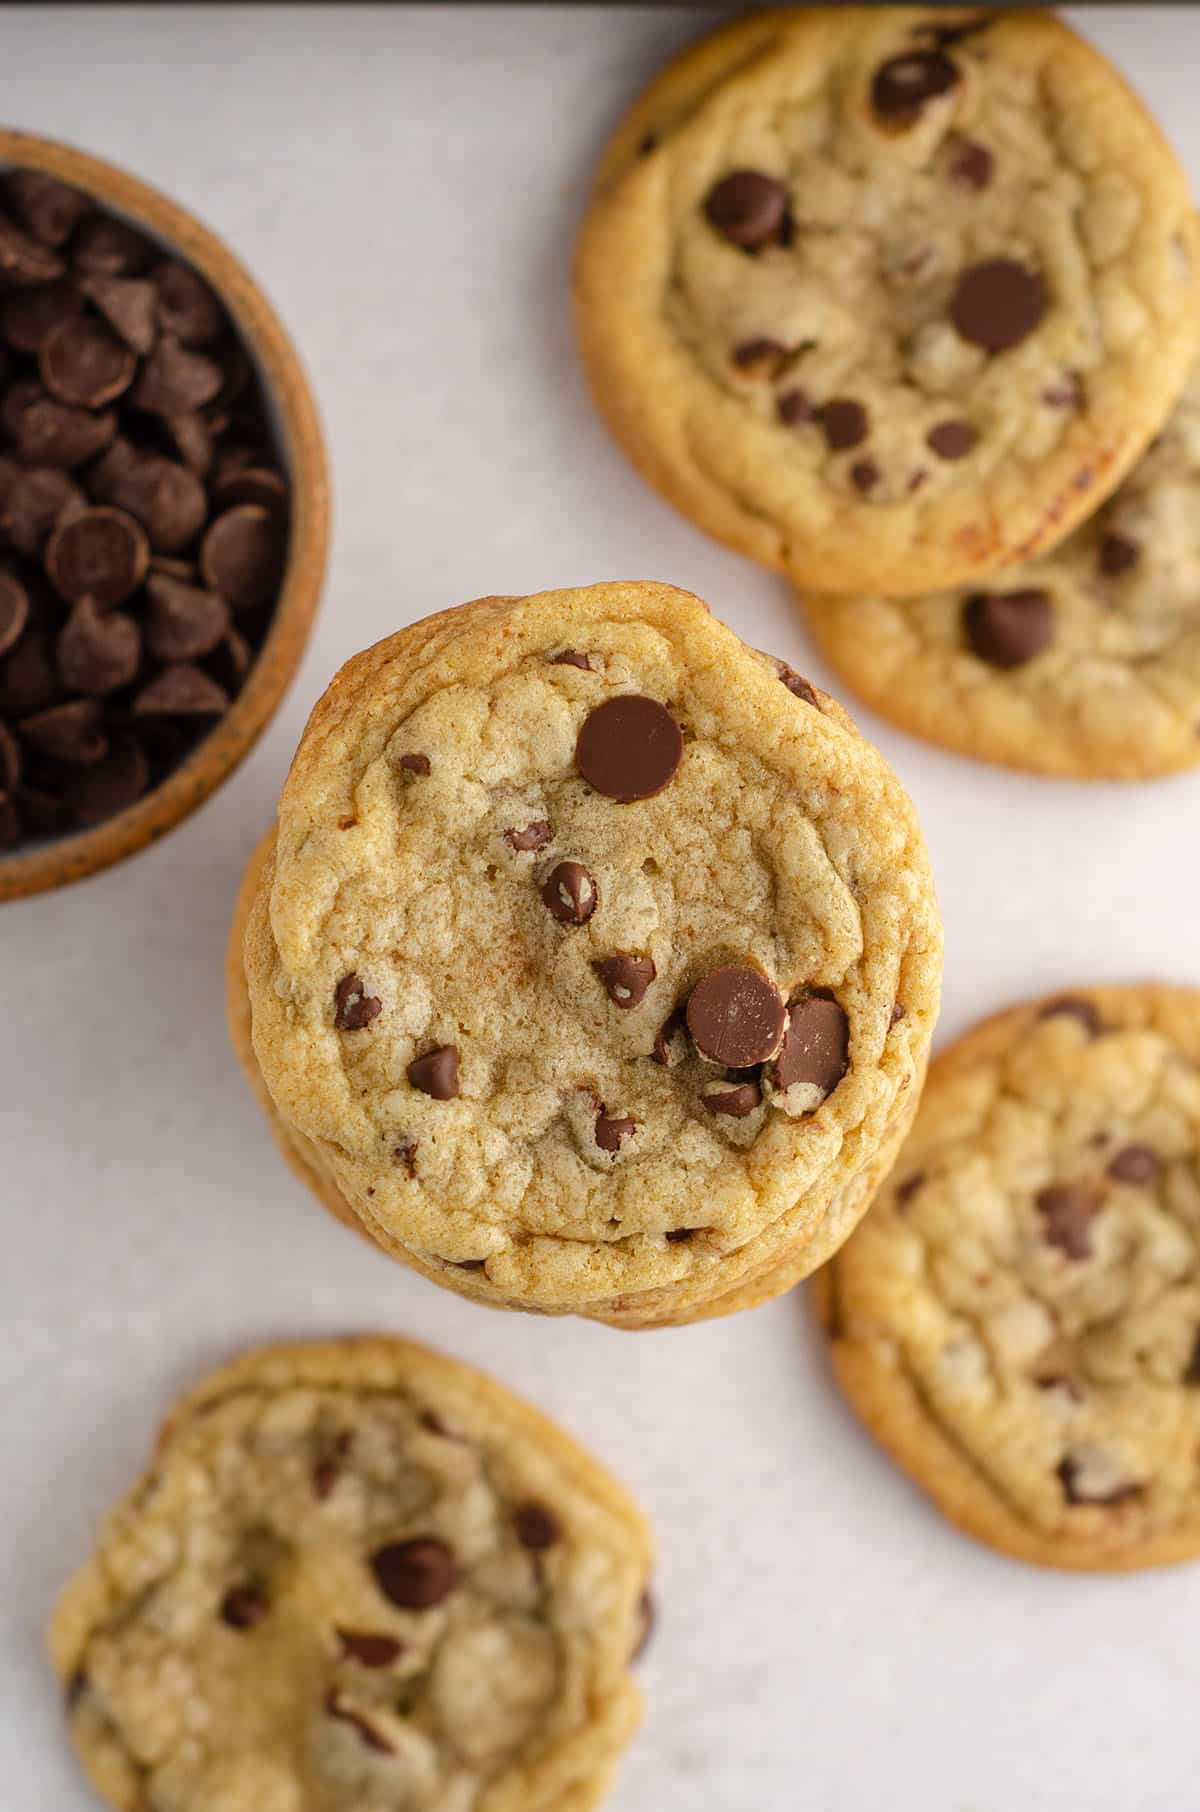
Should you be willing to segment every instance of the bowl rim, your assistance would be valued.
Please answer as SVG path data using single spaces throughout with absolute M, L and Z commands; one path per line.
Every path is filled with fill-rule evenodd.
M 324 438 L 313 392 L 298 353 L 272 304 L 244 265 L 217 235 L 181 204 L 124 169 L 66 143 L 22 131 L 0 128 L 0 173 L 11 166 L 42 171 L 78 188 L 194 265 L 218 295 L 255 361 L 287 462 L 291 491 L 288 558 L 270 629 L 231 708 L 177 768 L 132 807 L 96 827 L 49 840 L 23 852 L 0 856 L 0 902 L 27 897 L 80 880 L 143 850 L 189 816 L 235 771 L 279 708 L 307 645 L 325 577 L 329 542 L 330 486 Z

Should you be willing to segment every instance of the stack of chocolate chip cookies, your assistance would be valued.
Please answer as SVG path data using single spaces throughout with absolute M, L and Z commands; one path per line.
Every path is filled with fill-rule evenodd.
M 607 151 L 578 247 L 578 335 L 600 409 L 645 476 L 706 530 L 793 579 L 822 650 L 866 701 L 899 724 L 963 752 L 1052 774 L 1136 777 L 1200 762 L 1200 510 L 1196 364 L 1200 317 L 1197 229 L 1187 180 L 1155 122 L 1105 59 L 1052 16 L 955 10 L 842 8 L 769 12 L 741 20 L 680 56 L 636 104 Z

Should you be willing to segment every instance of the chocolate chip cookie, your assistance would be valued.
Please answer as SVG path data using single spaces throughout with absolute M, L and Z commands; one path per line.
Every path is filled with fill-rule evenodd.
M 598 1802 L 638 1719 L 639 1698 L 628 1668 L 647 1631 L 650 1542 L 640 1513 L 616 1481 L 562 1432 L 489 1378 L 404 1341 L 379 1338 L 257 1351 L 206 1380 L 171 1415 L 150 1470 L 112 1517 L 97 1554 L 63 1594 L 50 1635 L 73 1740 L 92 1785 L 120 1812 L 317 1812 L 584 1812 Z
M 1162 774 L 1200 764 L 1200 368 L 1195 369 L 1167 425 L 1109 502 L 1054 551 L 997 576 L 985 590 L 975 586 L 908 600 L 803 596 L 804 607 L 818 643 L 833 665 L 875 710 L 899 726 L 961 752 L 1037 772 L 1082 777 L 1138 778 Z
M 1123 1569 L 1181 1560 L 1200 1551 L 1200 992 L 1150 986 L 1089 989 L 1006 1011 L 969 1034 L 934 1063 L 911 1137 L 866 1221 L 817 1282 L 839 1381 L 871 1431 L 952 1520 L 983 1541 L 1029 1561 L 1068 1568 Z
M 891 772 L 835 704 L 782 664 L 747 648 L 694 597 L 666 585 L 613 584 L 522 599 L 486 599 L 405 629 L 347 665 L 314 711 L 281 799 L 277 835 L 243 894 L 245 980 L 230 987 L 235 1039 L 290 1156 L 336 1213 L 425 1275 L 480 1301 L 646 1326 L 739 1308 L 791 1285 L 847 1236 L 910 1117 L 927 1052 L 940 984 L 940 931 L 924 847 L 909 803 Z
M 1053 545 L 1110 493 L 1161 425 L 1185 380 L 1200 329 L 1197 236 L 1185 174 L 1138 99 L 1096 51 L 1048 13 L 843 7 L 771 11 L 740 20 L 682 55 L 637 103 L 607 152 L 579 243 L 576 274 L 578 332 L 597 401 L 613 432 L 645 476 L 695 522 L 739 550 L 823 592 L 907 595 L 975 579 Z

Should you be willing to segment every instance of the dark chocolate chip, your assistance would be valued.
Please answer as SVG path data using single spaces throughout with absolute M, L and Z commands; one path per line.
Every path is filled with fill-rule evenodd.
M 429 756 L 420 752 L 409 752 L 400 757 L 398 765 L 402 770 L 417 777 L 427 777 L 431 771 L 431 764 Z
M 140 272 L 146 268 L 151 255 L 149 243 L 142 235 L 122 221 L 109 217 L 102 217 L 87 222 L 80 230 L 73 243 L 71 256 L 76 269 L 87 274 L 96 273 L 122 275 Z
M 871 493 L 880 483 L 882 475 L 877 464 L 872 459 L 864 459 L 853 464 L 850 469 L 850 479 L 857 490 L 864 495 Z
M 627 954 L 619 954 L 593 962 L 592 967 L 602 982 L 610 998 L 617 1007 L 624 1009 L 634 1008 L 641 1004 L 650 985 L 656 975 L 656 966 L 651 958 Z
M 571 859 L 557 864 L 541 887 L 541 898 L 555 919 L 564 925 L 579 926 L 587 922 L 595 912 L 598 901 L 597 889 L 592 874 L 581 864 Z
M 537 1552 L 544 1551 L 554 1546 L 561 1539 L 563 1532 L 561 1520 L 553 1511 L 540 1502 L 530 1501 L 519 1506 L 513 1514 L 513 1528 L 519 1542 L 526 1549 Z
M 879 67 L 872 82 L 871 97 L 873 110 L 886 121 L 910 122 L 916 119 L 927 101 L 951 91 L 962 79 L 956 64 L 940 50 L 913 50 L 893 57 Z
M 457 1045 L 447 1044 L 433 1049 L 409 1062 L 406 1071 L 407 1079 L 414 1088 L 436 1100 L 444 1101 L 456 1098 L 460 1092 L 459 1053 Z
M 691 1241 L 696 1230 L 691 1228 L 684 1228 L 667 1231 L 664 1236 L 668 1243 L 687 1243 Z
M 523 852 L 536 851 L 541 849 L 552 840 L 553 832 L 549 820 L 536 820 L 521 828 L 511 828 L 505 831 L 505 839 L 514 851 Z
M 267 1615 L 268 1607 L 266 1596 L 256 1583 L 245 1583 L 230 1588 L 221 1601 L 220 1614 L 224 1622 L 230 1627 L 239 1631 L 246 1631 L 260 1624 Z
M 54 527 L 73 512 L 85 507 L 82 493 L 65 472 L 53 467 L 34 467 L 21 473 L 11 487 L 0 515 L 0 533 L 20 552 L 31 558 L 37 556 Z
M 683 755 L 683 737 L 678 724 L 664 705 L 652 698 L 636 694 L 613 697 L 591 711 L 579 731 L 575 754 L 576 765 L 583 778 L 602 795 L 624 803 L 652 797 L 662 791 L 674 777 Z
M 52 282 L 63 275 L 64 265 L 57 253 L 24 232 L 7 216 L 0 214 L 0 287 L 21 287 Z
M 951 312 L 955 328 L 964 339 L 990 352 L 999 352 L 1017 345 L 1036 329 L 1045 314 L 1047 305 L 1046 287 L 1040 275 L 1011 259 L 992 259 L 970 268 L 962 275 L 954 295 Z
M 146 643 L 152 657 L 165 663 L 197 660 L 211 653 L 230 631 L 229 607 L 218 595 L 153 571 L 146 583 L 149 606 L 146 616 Z
M 684 1009 L 676 1008 L 658 1029 L 654 1038 L 651 1059 L 662 1067 L 670 1067 L 671 1047 L 674 1040 L 683 1034 L 686 1028 L 686 1013 Z
M 711 189 L 704 203 L 705 217 L 722 236 L 745 250 L 756 250 L 771 243 L 783 242 L 787 234 L 789 210 L 787 189 L 780 182 L 758 171 L 741 169 L 726 176 Z
M 1049 1185 L 1039 1191 L 1035 1198 L 1038 1211 L 1043 1221 L 1043 1235 L 1047 1243 L 1063 1251 L 1070 1260 L 1081 1261 L 1091 1256 L 1090 1224 L 1101 1206 L 1102 1199 L 1099 1190 L 1084 1181 Z
M 1109 578 L 1123 574 L 1136 564 L 1140 556 L 1138 544 L 1126 537 L 1115 533 L 1107 533 L 1102 538 L 1099 551 L 1098 562 L 1101 573 Z
M 951 180 L 967 190 L 978 192 L 987 188 L 993 179 L 995 162 L 993 154 L 987 147 L 975 141 L 965 141 L 954 155 L 950 167 Z
M 47 708 L 62 696 L 50 639 L 39 632 L 27 632 L 0 665 L 0 712 L 16 718 L 21 718 Z
M 224 380 L 219 365 L 205 355 L 185 348 L 174 336 L 164 335 L 142 365 L 132 395 L 135 406 L 149 413 L 172 416 L 200 409 L 217 395 Z
M 87 197 L 55 178 L 37 170 L 13 170 L 6 176 L 5 186 L 8 197 L 30 233 L 42 244 L 57 249 L 63 246 L 91 206 Z
M 0 570 L 0 655 L 6 654 L 17 642 L 24 630 L 29 619 L 29 600 L 26 588 L 13 574 Z
M 367 1716 L 350 1705 L 335 1685 L 328 1690 L 324 1703 L 328 1715 L 352 1728 L 370 1750 L 380 1754 L 393 1755 L 395 1751 L 392 1744 L 383 1733 L 372 1724 Z
M 37 385 L 32 383 L 11 389 L 5 406 L 7 425 L 18 455 L 25 465 L 70 469 L 88 462 L 110 446 L 116 433 L 116 420 L 111 411 L 97 415 L 85 409 L 72 407 L 50 397 Z
M 36 355 L 48 334 L 64 321 L 79 315 L 82 309 L 82 300 L 68 282 L 59 282 L 34 288 L 12 291 L 4 297 L 2 319 L 4 337 L 10 346 L 18 352 Z
M 862 443 L 869 433 L 869 419 L 867 411 L 861 403 L 852 398 L 835 398 L 823 405 L 818 413 L 821 426 L 830 449 L 836 451 L 852 448 Z
M 766 337 L 758 337 L 739 344 L 731 352 L 731 361 L 737 369 L 755 375 L 774 375 L 788 355 L 788 349 L 779 342 Z
M 710 972 L 693 989 L 686 1007 L 687 1025 L 697 1049 L 711 1061 L 737 1070 L 770 1060 L 780 1048 L 787 1021 L 785 1003 L 777 988 L 761 971 L 749 965 L 727 965 Z
M 72 691 L 91 697 L 105 696 L 131 683 L 137 673 L 141 656 L 141 639 L 137 625 L 123 612 L 103 612 L 92 597 L 84 597 L 74 607 L 68 621 L 58 636 L 56 652 L 59 672 L 64 685 Z
M 597 1146 L 602 1150 L 609 1153 L 616 1153 L 635 1132 L 637 1123 L 631 1118 L 611 1116 L 601 1106 L 596 1115 L 594 1134 Z
M 593 671 L 591 663 L 587 654 L 578 650 L 567 648 L 550 657 L 550 664 L 570 665 L 582 670 Z
M 762 1101 L 762 1092 L 758 1083 L 748 1080 L 739 1082 L 711 1082 L 704 1085 L 701 1094 L 702 1104 L 710 1114 L 739 1119 L 746 1117 L 760 1106 Z
M 375 1669 L 391 1666 L 403 1652 L 403 1643 L 390 1635 L 354 1630 L 338 1627 L 335 1632 L 343 1655 L 358 1662 L 368 1668 Z
M 1161 1156 L 1151 1148 L 1144 1145 L 1132 1144 L 1117 1152 L 1108 1164 L 1108 1175 L 1119 1182 L 1130 1184 L 1152 1183 L 1160 1174 L 1163 1166 Z
M 792 387 L 779 395 L 776 402 L 776 409 L 779 419 L 786 425 L 793 426 L 812 421 L 816 415 L 816 411 L 808 395 L 798 387 Z
M 159 455 L 144 454 L 118 438 L 88 475 L 93 494 L 116 507 L 124 508 L 143 525 L 156 554 L 173 554 L 190 544 L 205 521 L 208 507 L 204 488 L 196 474 L 183 465 Z
M 1083 1463 L 1068 1453 L 1056 1469 L 1067 1501 L 1072 1504 L 1088 1504 L 1106 1506 L 1113 1506 L 1137 1497 L 1141 1494 L 1142 1488 L 1138 1483 L 1121 1484 L 1104 1493 L 1089 1491 L 1082 1483 Z
M 365 1029 L 382 1013 L 382 1001 L 377 997 L 367 995 L 364 986 L 357 972 L 352 972 L 340 980 L 335 989 L 334 1002 L 334 1023 L 336 1028 L 343 1031 L 354 1031 Z
M 935 454 L 946 461 L 956 461 L 968 455 L 975 447 L 979 438 L 976 430 L 968 421 L 948 419 L 932 427 L 926 437 L 926 443 Z
M 192 412 L 162 418 L 163 426 L 175 449 L 186 466 L 200 477 L 206 476 L 212 464 L 214 447 L 212 431 L 202 415 Z
M 39 348 L 38 368 L 47 391 L 67 406 L 97 410 L 114 401 L 131 386 L 137 367 L 137 359 L 128 346 L 101 320 L 81 315 L 63 320 L 46 335 Z
M 149 783 L 149 769 L 145 752 L 140 743 L 128 736 L 113 737 L 108 754 L 99 762 L 68 770 L 64 785 L 64 795 L 78 822 L 86 828 L 111 819 L 135 804 L 145 792 Z
M 1043 1021 L 1054 1018 L 1065 1017 L 1078 1021 L 1088 1036 L 1098 1037 L 1104 1028 L 1098 1008 L 1092 1002 L 1080 996 L 1063 995 L 1050 1000 L 1038 1011 L 1038 1019 Z
M 965 637 L 973 653 L 989 664 L 1004 670 L 1014 669 L 1033 659 L 1053 642 L 1055 635 L 1055 616 L 1050 594 L 1038 588 L 1003 594 L 976 593 L 965 600 L 962 618 Z
M 108 752 L 109 743 L 99 704 L 93 699 L 76 699 L 52 707 L 25 719 L 19 725 L 20 737 L 37 751 L 53 760 L 74 764 L 87 764 L 101 760 Z M 12 781 L 9 790 L 16 786 Z
M 774 1068 L 774 1084 L 782 1093 L 798 1084 L 814 1085 L 826 1097 L 836 1088 L 846 1072 L 849 1060 L 849 1024 L 845 1013 L 838 1001 L 819 994 L 793 1002 L 789 1010 L 786 1029 Z
M 213 487 L 214 502 L 222 510 L 242 504 L 251 504 L 282 514 L 287 508 L 287 486 L 280 473 L 272 469 L 259 466 L 246 466 L 233 471 L 226 471 Z
M 151 352 L 157 333 L 157 296 L 154 286 L 147 280 L 99 273 L 81 280 L 80 288 L 124 343 L 137 355 L 143 356 Z
M 287 543 L 275 513 L 257 505 L 238 505 L 216 518 L 205 535 L 201 551 L 201 568 L 207 585 L 227 599 L 236 611 L 252 609 L 271 602 L 279 589 Z
M 379 1589 L 392 1604 L 404 1610 L 426 1610 L 442 1602 L 458 1583 L 459 1571 L 452 1551 L 442 1542 L 432 1538 L 419 1538 L 382 1546 L 370 1558 L 370 1565 Z
M 157 297 L 158 319 L 163 332 L 186 344 L 203 344 L 218 336 L 222 325 L 221 308 L 212 291 L 191 268 L 174 261 L 168 261 L 156 266 L 151 278 Z
M 144 580 L 149 563 L 149 547 L 144 532 L 136 520 L 124 512 L 105 506 L 84 509 L 60 523 L 51 536 L 44 555 L 47 573 L 61 596 L 71 603 L 90 596 L 100 606 L 113 606 L 124 602 Z
M 227 710 L 230 702 L 228 695 L 215 679 L 193 664 L 180 662 L 164 667 L 134 698 L 132 708 L 135 716 L 160 716 L 184 719 L 220 716 Z
M 820 701 L 816 691 L 812 684 L 783 661 L 776 659 L 775 664 L 779 679 L 794 696 L 816 709 L 821 710 Z

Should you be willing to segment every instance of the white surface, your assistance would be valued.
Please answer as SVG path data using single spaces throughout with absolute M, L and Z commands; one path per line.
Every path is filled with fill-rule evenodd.
M 297 686 L 263 745 L 216 801 L 149 854 L 79 888 L 0 912 L 0 1191 L 8 1236 L 0 1283 L 5 1412 L 0 1487 L 0 1806 L 7 1812 L 85 1812 L 42 1656 L 42 1627 L 58 1585 L 89 1548 L 97 1520 L 143 1462 L 154 1423 L 176 1389 L 247 1342 L 378 1327 L 406 1331 L 489 1368 L 560 1418 L 624 1475 L 650 1509 L 660 1537 L 662 1625 L 645 1665 L 649 1717 L 612 1802 L 613 1812 L 1177 1812 L 1197 1804 L 1194 1663 L 1200 1568 L 1107 1581 L 1038 1574 L 953 1535 L 869 1443 L 833 1394 L 800 1297 L 708 1328 L 644 1335 L 486 1313 L 407 1275 L 333 1225 L 282 1167 L 226 1047 L 219 980 L 227 921 L 241 864 L 264 825 L 309 705 L 342 659 L 405 621 L 476 595 L 619 577 L 667 577 L 697 590 L 742 633 L 825 682 L 783 585 L 707 542 L 635 481 L 589 411 L 572 354 L 564 289 L 572 229 L 600 138 L 638 82 L 701 22 L 654 11 L 276 10 L 262 12 L 4 10 L 0 17 L 5 122 L 59 134 L 126 164 L 193 206 L 259 272 L 306 354 L 329 429 L 337 493 L 335 546 L 324 612 Z M 1018 995 L 1083 979 L 1165 976 L 1197 983 L 1198 777 L 1153 786 L 1081 788 L 1005 775 L 925 748 L 859 714 L 915 793 L 932 850 L 948 932 L 944 1038 Z M 1079 16 L 1158 109 L 1200 176 L 1200 14 L 1128 8 Z

